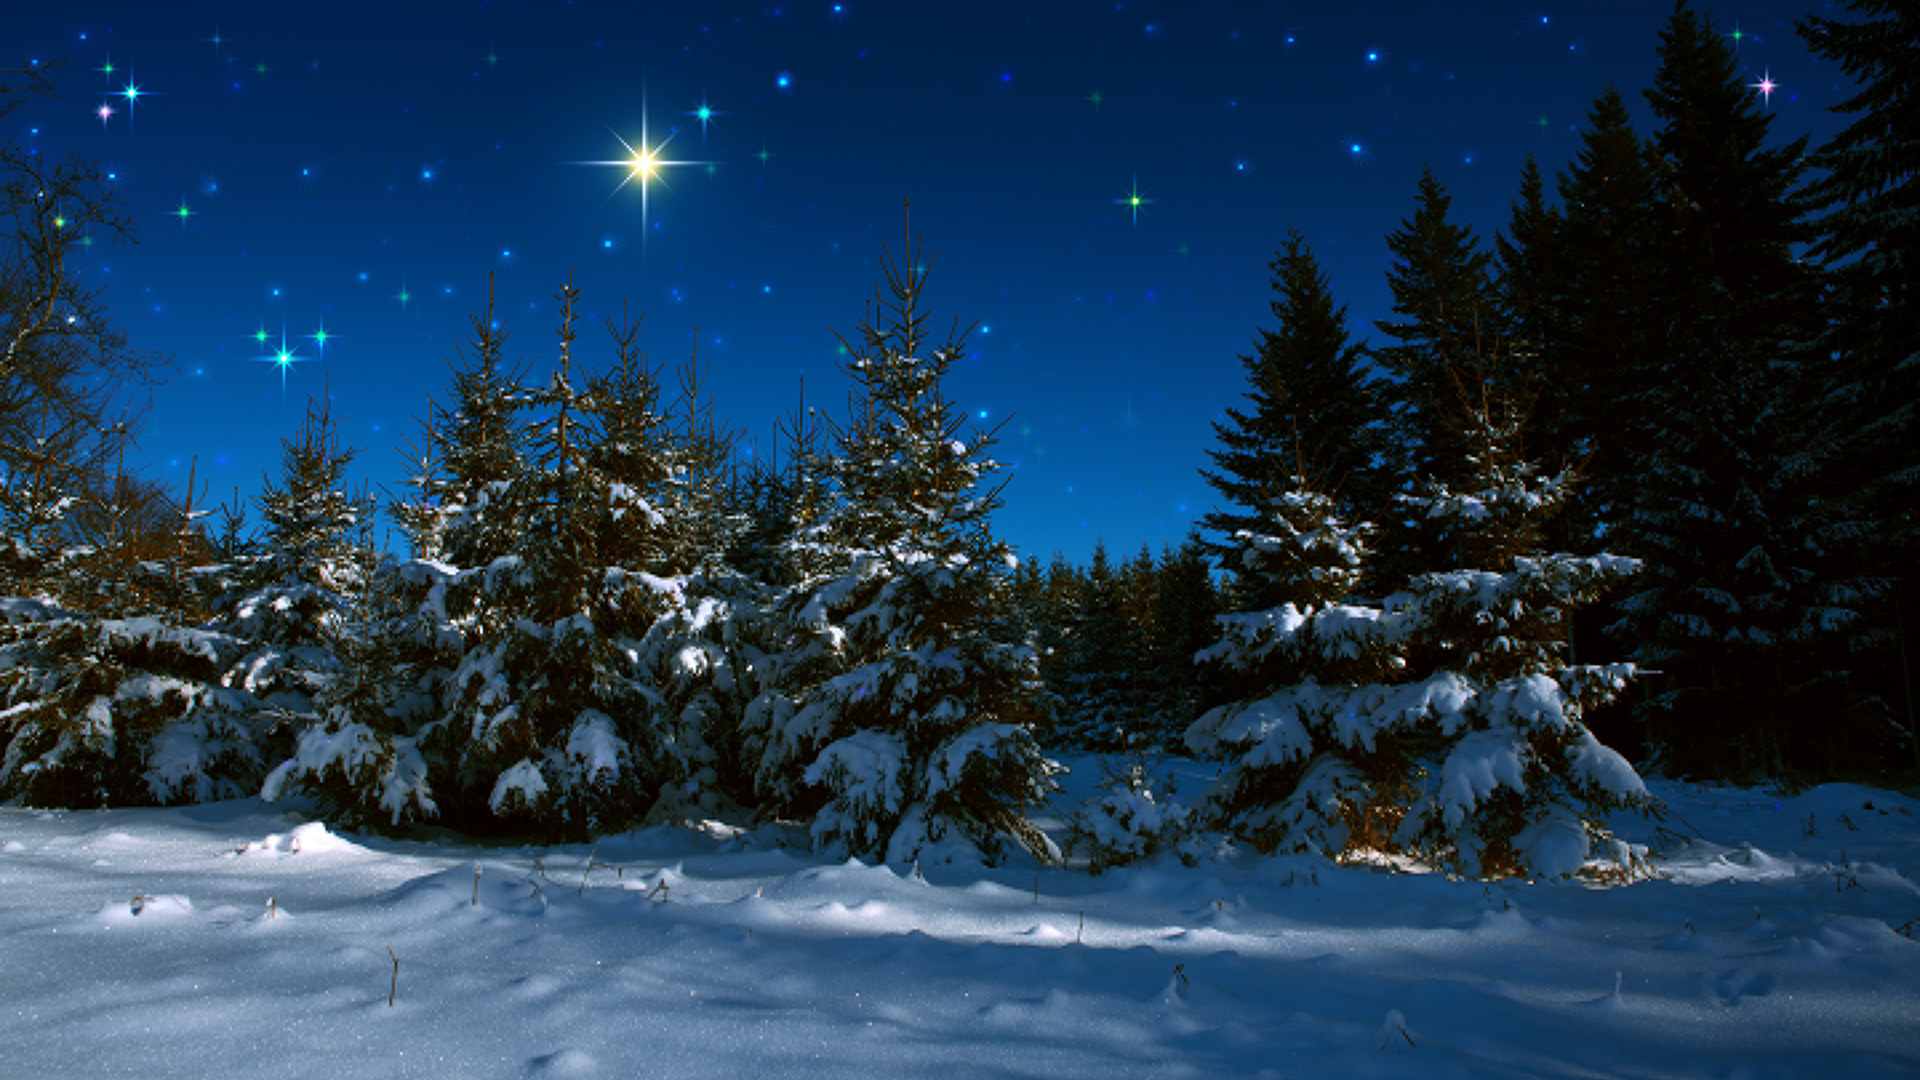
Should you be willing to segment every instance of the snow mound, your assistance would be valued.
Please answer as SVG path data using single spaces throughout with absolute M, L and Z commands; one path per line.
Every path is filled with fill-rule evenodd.
M 331 833 L 323 822 L 311 822 L 299 826 L 287 833 L 275 833 L 237 849 L 235 855 L 262 856 L 272 857 L 305 853 L 309 854 L 346 849 L 356 849 L 356 845 Z

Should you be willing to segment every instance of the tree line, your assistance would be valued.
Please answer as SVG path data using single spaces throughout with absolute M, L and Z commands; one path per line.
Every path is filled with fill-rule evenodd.
M 1219 829 L 1267 850 L 1396 850 L 1479 875 L 1574 873 L 1591 854 L 1622 854 L 1600 821 L 1609 808 L 1650 804 L 1636 771 L 1597 737 L 1685 775 L 1792 778 L 1874 771 L 1920 755 L 1907 657 L 1914 532 L 1916 339 L 1907 258 L 1914 249 L 1911 70 L 1920 27 L 1896 4 L 1853 0 L 1865 22 L 1804 21 L 1809 44 L 1863 81 L 1855 123 L 1820 151 L 1767 145 L 1770 123 L 1710 22 L 1681 2 L 1660 38 L 1650 139 L 1633 132 L 1619 91 L 1603 90 L 1552 201 L 1530 159 L 1507 227 L 1484 248 L 1429 171 L 1394 233 L 1386 345 L 1356 344 L 1302 233 L 1290 230 L 1273 265 L 1275 327 L 1256 334 L 1244 407 L 1227 411 L 1206 477 L 1224 501 L 1178 548 L 1041 567 L 994 537 L 993 431 L 970 431 L 941 386 L 967 335 L 927 330 L 925 259 L 909 232 L 846 347 L 847 414 L 802 410 L 781 425 L 785 465 L 744 464 L 689 362 L 673 395 L 625 316 L 583 345 L 571 283 L 557 292 L 556 371 L 535 383 L 487 306 L 410 445 L 407 490 L 385 499 L 411 550 L 390 554 L 372 536 L 378 501 L 344 482 L 356 451 L 317 403 L 253 506 L 206 511 L 194 491 L 158 498 L 113 467 L 130 428 L 85 388 L 141 365 L 63 261 L 83 237 L 127 229 L 95 176 L 8 151 L 7 365 L 0 372 L 0 504 L 10 535 L 0 560 L 0 795 L 64 806 L 306 794 L 344 821 L 387 828 L 430 820 L 477 833 L 585 836 L 680 817 L 723 815 L 803 821 L 819 850 L 892 860 L 1060 854 L 1026 817 L 1056 787 L 1050 749 L 1203 753 L 1226 771 L 1188 810 L 1171 807 L 1137 768 L 1075 825 L 1101 864 Z

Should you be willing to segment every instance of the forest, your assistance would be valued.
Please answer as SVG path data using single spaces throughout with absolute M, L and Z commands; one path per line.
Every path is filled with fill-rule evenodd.
M 908 224 L 841 365 L 854 390 L 843 415 L 804 409 L 784 420 L 777 463 L 744 465 L 691 360 L 671 378 L 641 348 L 638 321 L 583 327 L 571 279 L 555 294 L 557 372 L 533 381 L 489 302 L 409 445 L 405 491 L 350 491 L 345 472 L 357 455 L 320 401 L 284 440 L 282 473 L 248 501 L 164 489 L 119 467 L 130 431 L 114 389 L 165 364 L 135 349 L 69 267 L 75 244 L 133 229 L 98 166 L 0 149 L 7 229 L 0 241 L 0 797 L 28 806 L 91 807 L 310 797 L 343 827 L 396 831 L 431 824 L 482 837 L 579 839 L 685 819 L 803 822 L 818 852 L 898 862 L 1061 852 L 1029 819 L 1055 789 L 1060 751 L 1111 754 L 1109 792 L 1074 812 L 1072 841 L 1097 869 L 1230 834 L 1263 852 L 1392 852 L 1472 877 L 1563 877 L 1636 858 L 1602 823 L 1613 810 L 1651 806 L 1643 775 L 1804 786 L 1835 777 L 1887 783 L 1920 770 L 1913 678 L 1920 332 L 1912 270 L 1920 244 L 1920 25 L 1904 4 L 1851 0 L 1855 23 L 1809 16 L 1800 34 L 1860 84 L 1845 130 L 1825 146 L 1779 140 L 1724 40 L 1684 5 L 1660 34 L 1650 133 L 1633 130 L 1622 89 L 1599 91 L 1573 161 L 1525 165 L 1507 223 L 1483 241 L 1428 172 L 1388 240 L 1392 317 L 1358 345 L 1303 232 L 1287 230 L 1272 265 L 1272 325 L 1254 329 L 1242 404 L 1218 424 L 1207 477 L 1219 500 L 1180 548 L 1047 562 L 1012 550 L 992 529 L 1004 471 L 941 384 L 967 343 L 929 331 L 928 255 Z M 1185 804 L 1159 789 L 1166 754 L 1217 762 L 1220 778 Z M 0 115 L 49 88 L 41 70 L 0 71 Z M 376 531 L 384 514 L 403 532 L 404 551 Z

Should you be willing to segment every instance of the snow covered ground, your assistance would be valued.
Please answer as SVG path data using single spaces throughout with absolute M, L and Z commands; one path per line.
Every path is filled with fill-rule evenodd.
M 1754 791 L 1655 785 L 1675 814 L 1656 846 L 1660 879 L 1623 888 L 1482 883 L 1238 854 L 1187 868 L 1172 860 L 1101 876 L 1024 866 L 968 871 L 832 864 L 719 828 L 646 830 L 583 847 L 507 848 L 334 834 L 322 824 L 246 802 L 170 810 L 0 813 L 0 1075 L 11 1077 L 402 1077 L 1098 1077 L 1895 1077 L 1920 1069 L 1920 803 L 1889 792 L 1834 784 L 1789 799 Z

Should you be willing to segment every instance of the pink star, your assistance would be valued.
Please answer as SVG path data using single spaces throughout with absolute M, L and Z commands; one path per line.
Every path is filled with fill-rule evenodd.
M 104 127 L 115 113 L 109 104 L 102 103 L 96 111 L 96 114 L 101 121 Z
M 1778 84 L 1772 81 L 1769 74 L 1763 74 L 1763 79 L 1750 86 L 1760 91 L 1765 101 L 1770 105 L 1770 95 L 1778 88 Z

